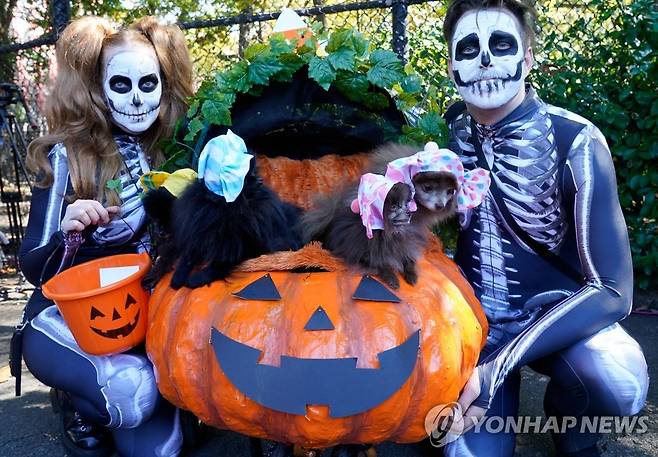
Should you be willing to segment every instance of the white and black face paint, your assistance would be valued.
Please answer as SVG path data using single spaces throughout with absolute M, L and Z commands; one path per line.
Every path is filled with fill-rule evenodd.
M 501 107 L 512 99 L 522 89 L 528 71 L 524 58 L 524 52 L 520 29 L 516 18 L 509 12 L 499 9 L 489 9 L 478 11 L 469 11 L 457 22 L 452 42 L 452 66 L 457 89 L 466 102 L 482 109 L 493 109 Z
M 103 88 L 113 121 L 124 130 L 130 133 L 141 133 L 147 130 L 155 121 L 159 114 L 162 91 L 162 85 L 159 65 L 155 52 L 145 46 L 117 47 L 108 58 L 103 73 Z

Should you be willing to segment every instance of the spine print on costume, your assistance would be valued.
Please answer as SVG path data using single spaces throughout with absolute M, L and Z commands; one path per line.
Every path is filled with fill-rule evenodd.
M 503 252 L 503 240 L 493 210 L 493 203 L 490 197 L 486 197 L 482 204 L 479 214 L 480 229 L 473 230 L 480 235 L 479 241 L 474 241 L 475 249 L 479 251 L 479 256 L 472 254 L 480 263 L 479 271 L 475 266 L 473 270 L 481 276 L 481 281 L 474 284 L 481 290 L 480 300 L 488 319 L 495 320 L 509 309 L 509 297 L 508 282 L 505 264 L 505 257 L 513 254 Z M 504 240 L 508 245 L 510 241 Z

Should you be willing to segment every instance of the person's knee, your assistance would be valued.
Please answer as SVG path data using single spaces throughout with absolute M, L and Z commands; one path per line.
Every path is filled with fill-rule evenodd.
M 101 391 L 107 402 L 107 408 L 111 418 L 108 427 L 133 428 L 138 426 L 150 418 L 157 404 L 158 394 L 154 373 L 151 365 L 145 357 L 120 354 L 112 357 L 119 359 L 117 363 L 113 363 L 117 369 L 102 384 Z
M 514 455 L 516 436 L 512 433 L 489 433 L 484 430 L 472 430 L 453 441 L 445 445 L 443 455 L 446 457 L 477 457 L 486 455 L 492 457 L 511 457 Z
M 597 395 L 602 398 L 590 398 L 590 402 L 598 407 L 598 413 L 603 415 L 626 416 L 637 414 L 642 408 L 646 400 L 649 380 L 646 361 L 639 344 L 620 328 L 617 330 L 598 335 L 586 343 L 591 352 L 591 360 L 586 369 L 580 373 L 585 383 L 591 386 L 588 390 L 591 395 Z M 601 388 L 595 388 L 597 383 L 602 383 Z
M 646 362 L 643 354 L 638 346 L 637 350 L 628 352 L 622 357 L 616 357 L 614 361 L 616 363 L 610 365 L 609 370 L 614 370 L 614 373 L 608 373 L 609 387 L 611 393 L 614 400 L 614 405 L 610 405 L 611 411 L 607 411 L 610 415 L 623 416 L 629 416 L 638 414 L 645 404 L 648 390 L 648 385 L 649 381 Z

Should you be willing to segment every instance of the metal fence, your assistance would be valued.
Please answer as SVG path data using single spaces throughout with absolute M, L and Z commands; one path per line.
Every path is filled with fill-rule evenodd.
M 368 36 L 374 45 L 392 49 L 423 75 L 444 101 L 454 95 L 446 70 L 446 50 L 441 28 L 447 1 L 409 0 L 377 0 L 357 2 L 346 0 L 267 0 L 267 11 L 259 11 L 260 2 L 239 2 L 248 6 L 240 10 L 233 9 L 223 10 L 210 1 L 214 9 L 210 12 L 200 6 L 198 12 L 185 12 L 184 17 L 172 17 L 171 11 L 166 18 L 177 22 L 185 32 L 194 62 L 197 77 L 201 79 L 237 61 L 249 43 L 266 40 L 282 7 L 292 7 L 310 22 L 319 21 L 329 30 L 351 26 Z M 74 16 L 80 14 L 78 1 L 72 10 L 70 0 L 49 0 L 49 9 L 22 10 L 23 24 L 34 25 L 32 33 L 42 32 L 28 42 L 0 44 L 0 82 L 13 82 L 20 87 L 25 98 L 27 111 L 31 112 L 34 118 L 33 127 L 27 120 L 24 109 L 19 102 L 4 108 L 16 120 L 14 128 L 20 130 L 27 141 L 45 131 L 45 121 L 42 115 L 49 80 L 54 73 L 54 45 L 57 35 Z M 29 193 L 27 182 L 17 168 L 23 165 L 14 159 L 16 147 L 9 138 L 8 123 L 0 120 L 0 176 L 5 185 L 0 188 L 4 208 L 0 210 L 0 230 L 11 229 L 11 237 L 16 245 L 20 239 L 27 205 L 5 196 L 5 189 L 21 192 L 19 200 L 24 200 Z M 561 0 L 549 0 L 537 4 L 544 27 L 554 30 L 570 27 L 575 19 L 587 17 L 589 9 L 600 3 L 613 0 L 587 0 L 580 2 Z M 561 52 L 579 52 L 579 43 L 574 43 L 560 48 L 556 46 L 537 56 L 541 69 L 550 67 L 551 59 Z M 136 16 L 152 12 L 140 10 L 125 10 L 121 17 L 127 22 Z M 584 27 L 582 45 L 593 35 Z M 6 217 L 17 213 L 10 227 Z M 18 154 L 24 157 L 25 151 L 19 147 Z M 614 0 L 623 4 L 631 0 Z

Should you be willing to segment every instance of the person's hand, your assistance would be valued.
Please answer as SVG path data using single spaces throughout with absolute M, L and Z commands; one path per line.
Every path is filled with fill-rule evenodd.
M 119 213 L 120 207 L 116 206 L 112 206 L 105 208 L 100 202 L 93 200 L 88 200 L 80 199 L 67 206 L 65 213 L 60 225 L 61 230 L 65 233 L 73 231 L 81 232 L 89 225 L 94 225 L 103 226 L 110 222 L 111 217 Z
M 445 423 L 444 431 L 457 435 L 460 435 L 466 432 L 476 425 L 484 416 L 487 410 L 471 404 L 477 399 L 481 392 L 481 376 L 488 371 L 479 366 L 474 369 L 472 374 L 465 386 L 458 400 L 459 414 L 454 414 L 449 422 Z

